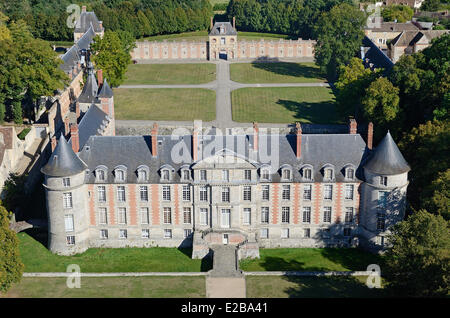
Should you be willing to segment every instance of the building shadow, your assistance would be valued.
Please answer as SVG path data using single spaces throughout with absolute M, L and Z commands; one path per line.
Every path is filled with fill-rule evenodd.
M 295 119 L 304 122 L 308 122 L 318 124 L 341 124 L 344 122 L 339 119 L 336 109 L 334 101 L 334 97 L 332 101 L 313 103 L 315 102 L 298 102 L 290 100 L 285 100 L 279 99 L 276 103 L 282 106 L 288 110 L 294 113 Z
M 291 283 L 295 287 L 287 287 L 284 291 L 288 296 L 290 298 L 366 298 L 387 297 L 387 291 L 381 288 L 369 288 L 365 283 L 366 278 L 359 278 L 348 276 L 309 277 L 289 276 L 284 276 L 283 279 Z
M 300 77 L 315 79 L 325 79 L 324 75 L 319 68 L 304 64 L 300 64 L 295 62 L 280 62 L 278 58 L 261 57 L 252 62 L 252 66 L 256 68 L 264 70 L 275 74 L 287 76 Z

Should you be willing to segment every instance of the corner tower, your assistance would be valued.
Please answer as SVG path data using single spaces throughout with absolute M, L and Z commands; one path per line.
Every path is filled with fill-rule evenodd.
M 396 223 L 403 220 L 406 203 L 406 194 L 408 183 L 408 174 L 410 168 L 391 136 L 389 131 L 369 157 L 363 167 L 364 171 L 365 181 L 362 186 L 362 211 L 360 223 L 361 227 L 362 245 L 375 250 L 383 249 L 387 242 L 385 237 L 389 232 L 389 228 Z
M 57 145 L 48 162 L 40 171 L 46 176 L 43 185 L 46 191 L 46 201 L 48 217 L 48 247 L 51 252 L 63 255 L 69 255 L 84 252 L 88 247 L 88 229 L 89 225 L 88 208 L 87 204 L 88 200 L 88 195 L 87 186 L 85 183 L 86 170 L 87 166 L 78 157 L 67 142 L 65 138 L 61 136 Z

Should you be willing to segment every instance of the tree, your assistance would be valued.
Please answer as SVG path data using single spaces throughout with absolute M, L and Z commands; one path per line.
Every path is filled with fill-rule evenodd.
M 422 5 L 421 8 L 421 10 L 426 11 L 436 11 L 439 9 L 441 0 L 425 0 Z
M 403 23 L 411 20 L 413 16 L 414 12 L 414 10 L 408 6 L 406 5 L 393 5 L 386 7 L 382 10 L 381 14 L 383 18 L 384 21 L 392 21 L 396 20 L 398 22 Z
M 437 214 L 442 215 L 446 220 L 450 220 L 450 169 L 447 169 L 446 171 L 439 173 L 436 179 L 429 185 L 425 185 L 423 196 L 423 204 L 429 211 L 433 211 Z
M 354 6 L 344 3 L 334 7 L 328 12 L 322 13 L 317 22 L 314 32 L 316 36 L 317 40 L 315 48 L 315 57 L 316 61 L 321 68 L 327 72 L 330 80 L 334 80 L 336 76 L 336 71 L 339 66 L 349 63 L 352 57 L 354 57 L 360 48 L 362 40 L 364 36 L 362 29 L 366 19 L 365 14 Z
M 361 59 L 355 57 L 351 59 L 349 65 L 341 65 L 339 69 L 339 77 L 335 84 L 337 91 L 336 96 L 337 108 L 342 117 L 346 118 L 353 115 L 357 121 L 362 120 L 361 105 L 361 100 L 364 95 L 365 91 L 373 81 L 381 75 L 381 70 L 372 71 L 368 68 L 365 68 Z
M 126 44 L 122 43 L 118 34 L 112 31 L 106 31 L 103 38 L 96 36 L 91 46 L 93 54 L 91 59 L 98 69 L 102 69 L 111 86 L 119 86 L 125 79 L 125 73 L 131 61 L 131 57 L 124 47 Z
M 371 83 L 365 91 L 362 101 L 363 112 L 366 119 L 369 121 L 375 122 L 382 125 L 385 125 L 395 119 L 399 112 L 399 89 L 393 86 L 391 82 L 386 77 L 380 77 Z
M 417 210 L 432 206 L 429 204 L 434 191 L 430 191 L 429 185 L 439 177 L 439 173 L 447 171 L 450 167 L 449 157 L 450 141 L 450 126 L 448 121 L 441 121 L 433 120 L 414 128 L 400 140 L 399 147 L 411 167 L 410 176 L 410 183 L 407 194 L 409 202 L 413 208 Z M 437 211 L 429 209 L 430 213 Z
M 23 123 L 22 104 L 20 100 L 18 101 L 14 101 L 12 104 L 12 117 L 15 124 L 21 124 Z
M 16 234 L 11 230 L 9 228 L 9 224 L 8 211 L 2 206 L 0 201 L 0 292 L 5 292 L 15 283 L 19 282 L 22 276 L 24 266 L 20 259 L 19 250 L 19 246 Z
M 399 293 L 409 296 L 445 296 L 449 293 L 450 279 L 450 232 L 449 230 L 450 222 L 445 220 L 440 216 L 432 215 L 424 210 L 420 210 L 412 215 L 405 221 L 399 223 L 393 226 L 391 235 L 389 235 L 388 240 L 392 246 L 387 249 L 386 256 L 385 268 L 384 272 L 390 288 L 394 293 Z

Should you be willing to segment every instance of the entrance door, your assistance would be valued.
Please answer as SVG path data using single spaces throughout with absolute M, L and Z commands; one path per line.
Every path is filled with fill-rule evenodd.
M 226 245 L 229 243 L 229 238 L 228 234 L 223 234 L 223 244 Z
M 225 51 L 220 51 L 219 55 L 219 59 L 227 60 L 227 52 Z
M 230 209 L 222 209 L 221 222 L 221 227 L 224 228 L 228 228 L 230 227 L 230 223 L 231 211 Z

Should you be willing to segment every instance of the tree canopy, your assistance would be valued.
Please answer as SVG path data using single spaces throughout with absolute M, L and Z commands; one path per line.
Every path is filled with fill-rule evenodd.
M 24 266 L 20 259 L 18 242 L 17 237 L 15 232 L 9 229 L 9 214 L 0 201 L 0 292 L 5 292 L 15 283 L 19 282 L 22 276 Z
M 103 38 L 96 36 L 91 46 L 92 52 L 92 60 L 97 69 L 102 69 L 104 73 L 105 78 L 107 78 L 111 86 L 119 86 L 125 79 L 125 73 L 131 61 L 130 50 L 134 47 L 128 42 L 129 36 L 122 34 L 123 41 L 118 33 L 111 31 L 106 31 Z
M 419 296 L 423 297 L 438 296 L 445 296 L 449 293 L 450 279 L 450 222 L 445 220 L 440 216 L 432 215 L 424 210 L 420 210 L 412 215 L 405 221 L 398 223 L 391 229 L 392 233 L 389 237 L 389 242 L 393 245 L 387 249 L 384 268 L 383 272 L 387 279 L 389 287 L 394 294 L 400 294 L 406 296 Z
M 337 68 L 350 62 L 360 48 L 364 34 L 362 29 L 366 19 L 366 15 L 354 6 L 344 3 L 333 7 L 329 12 L 322 13 L 318 19 L 317 23 L 314 30 L 317 40 L 315 48 L 315 58 L 317 63 L 322 69 L 326 71 L 330 79 L 334 80 L 336 76 L 336 72 Z
M 414 12 L 414 10 L 408 6 L 406 5 L 393 5 L 385 7 L 384 7 L 381 13 L 383 20 L 384 21 L 388 22 L 389 21 L 396 21 L 400 23 L 403 23 L 411 20 L 413 16 Z
M 6 118 L 13 119 L 17 124 L 22 122 L 22 114 L 31 119 L 33 110 L 32 104 L 41 96 L 46 96 L 53 95 L 55 91 L 64 87 L 64 84 L 68 82 L 68 78 L 59 67 L 62 62 L 46 41 L 34 38 L 25 22 L 21 20 L 18 21 L 10 21 L 8 25 L 3 25 L 8 31 L 8 36 L 0 40 L 0 72 L 2 75 L 0 81 L 0 116 L 3 111 Z M 0 120 L 4 120 L 3 116 Z

